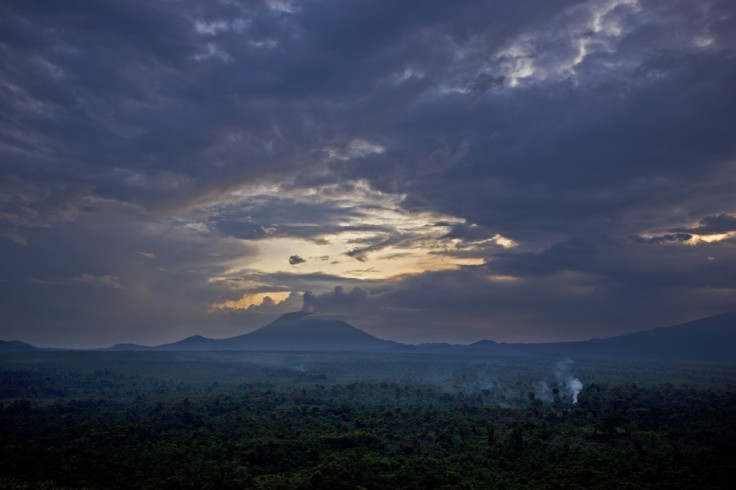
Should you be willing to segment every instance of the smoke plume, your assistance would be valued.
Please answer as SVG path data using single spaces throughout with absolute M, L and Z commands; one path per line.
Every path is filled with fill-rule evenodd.
M 578 396 L 583 387 L 582 381 L 572 376 L 571 372 L 574 361 L 567 359 L 556 363 L 554 370 L 555 377 L 560 390 L 570 396 L 573 404 L 578 403 Z

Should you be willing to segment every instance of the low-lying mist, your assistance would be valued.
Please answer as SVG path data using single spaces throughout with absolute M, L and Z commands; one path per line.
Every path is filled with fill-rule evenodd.
M 290 389 L 357 384 L 377 384 L 386 389 L 423 386 L 453 396 L 473 395 L 480 403 L 518 406 L 532 403 L 574 405 L 590 383 L 608 384 L 635 383 L 644 386 L 662 383 L 711 389 L 730 389 L 736 376 L 736 366 L 685 365 L 645 362 L 636 363 L 564 358 L 512 356 L 506 357 L 439 355 L 427 354 L 268 352 L 47 352 L 9 353 L 0 356 L 0 399 L 24 398 L 39 399 L 101 397 L 124 400 L 149 392 L 182 393 L 204 390 L 237 390 L 257 386 Z

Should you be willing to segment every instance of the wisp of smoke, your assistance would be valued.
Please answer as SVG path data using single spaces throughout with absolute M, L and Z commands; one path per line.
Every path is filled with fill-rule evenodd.
M 573 360 L 567 359 L 557 363 L 554 369 L 555 373 L 555 377 L 559 386 L 568 394 L 571 396 L 572 402 L 575 405 L 578 401 L 578 396 L 583 387 L 582 381 L 572 376 L 570 372 L 573 364 Z
M 569 377 L 567 381 L 567 389 L 571 392 L 572 396 L 572 403 L 575 404 L 578 402 L 578 395 L 583 387 L 583 383 L 576 378 Z
M 553 402 L 553 393 L 551 389 L 548 384 L 544 381 L 539 381 L 536 388 L 535 395 L 538 398 L 546 402 Z

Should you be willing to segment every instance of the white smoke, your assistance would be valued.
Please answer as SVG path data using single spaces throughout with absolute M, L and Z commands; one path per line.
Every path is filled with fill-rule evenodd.
M 567 389 L 571 392 L 572 396 L 572 403 L 575 404 L 578 402 L 578 395 L 582 389 L 584 384 L 576 378 L 570 377 L 567 381 Z
M 535 392 L 535 396 L 540 399 L 546 402 L 552 402 L 554 398 L 553 399 L 553 394 L 552 390 L 549 386 L 545 381 L 538 381 Z
M 570 396 L 573 404 L 578 403 L 578 396 L 583 387 L 582 382 L 571 374 L 572 367 L 574 363 L 571 359 L 567 359 L 556 363 L 554 370 L 554 374 L 561 391 L 563 391 Z

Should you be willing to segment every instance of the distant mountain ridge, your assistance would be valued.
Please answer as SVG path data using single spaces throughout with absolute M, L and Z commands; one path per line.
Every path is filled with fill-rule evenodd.
M 584 342 L 570 343 L 566 346 L 572 355 L 585 355 L 591 357 L 628 358 L 658 360 L 669 360 L 676 359 L 689 362 L 708 363 L 736 363 L 736 312 L 729 312 L 673 326 L 662 327 L 604 339 L 595 339 Z
M 593 339 L 585 341 L 532 344 L 501 344 L 485 340 L 458 349 L 470 353 L 501 353 L 509 355 L 552 355 L 582 358 L 600 358 L 711 363 L 736 364 L 736 311 L 712 316 L 678 325 L 658 328 L 602 339 Z
M 488 339 L 467 345 L 436 343 L 409 345 L 381 339 L 356 328 L 344 321 L 303 312 L 295 312 L 284 315 L 258 330 L 226 339 L 212 339 L 197 335 L 172 343 L 150 347 L 133 344 L 118 344 L 105 350 L 130 351 L 213 351 L 236 350 L 269 351 L 334 351 L 415 353 L 502 356 L 562 356 L 574 358 L 601 358 L 664 361 L 689 363 L 736 364 L 736 312 L 725 313 L 673 326 L 657 328 L 608 338 L 574 342 L 538 343 L 499 343 Z M 0 340 L 0 352 L 36 350 L 35 346 L 21 342 Z
M 386 351 L 402 345 L 396 342 L 380 339 L 361 330 L 341 320 L 318 317 L 305 312 L 295 312 L 285 314 L 262 328 L 249 333 L 234 337 L 222 339 L 210 339 L 198 335 L 186 338 L 180 341 L 148 348 L 129 344 L 119 344 L 110 348 L 114 350 L 167 350 L 207 351 L 230 350 L 275 351 Z
M 27 343 L 19 341 L 8 341 L 0 340 L 0 351 L 14 351 L 33 350 L 37 350 L 37 347 Z

